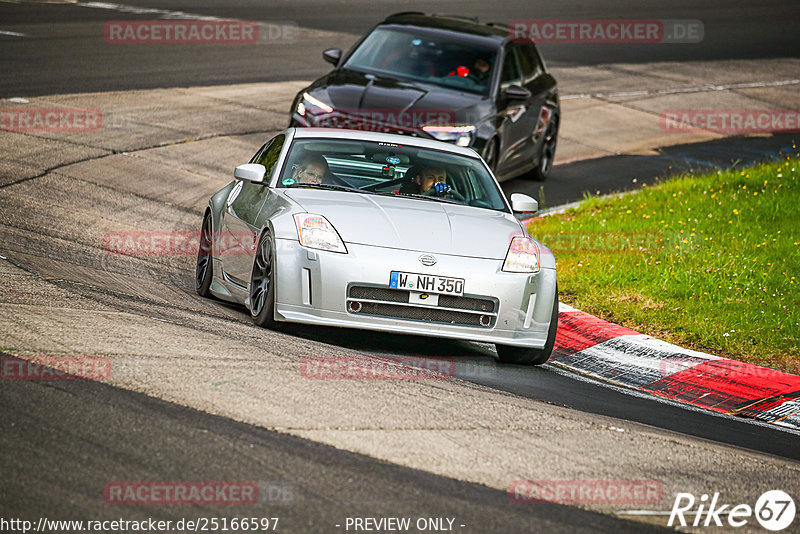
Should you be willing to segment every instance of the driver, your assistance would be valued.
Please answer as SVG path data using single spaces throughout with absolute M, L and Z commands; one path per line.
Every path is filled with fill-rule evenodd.
M 315 154 L 311 154 L 303 157 L 300 162 L 293 171 L 292 178 L 298 183 L 321 184 L 323 179 L 328 172 L 328 166 L 327 162 L 323 156 Z
M 452 187 L 446 183 L 447 177 L 445 169 L 441 167 L 428 166 L 423 168 L 413 176 L 413 179 L 403 188 L 403 192 L 415 194 L 420 194 L 428 196 L 443 196 L 454 192 Z M 413 173 L 414 168 L 408 170 Z
M 473 74 L 476 79 L 481 83 L 485 82 L 489 78 L 491 66 L 491 63 L 484 57 L 479 56 L 475 59 L 473 67 Z

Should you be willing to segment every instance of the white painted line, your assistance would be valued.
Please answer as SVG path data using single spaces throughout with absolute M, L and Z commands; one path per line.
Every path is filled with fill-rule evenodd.
M 569 362 L 564 364 L 584 374 L 622 386 L 637 388 L 691 368 L 705 361 L 722 359 L 718 357 L 682 348 L 644 334 L 622 335 L 582 350 L 568 357 Z
M 696 87 L 676 88 L 661 89 L 653 91 L 646 90 L 605 93 L 585 93 L 569 95 L 562 95 L 561 100 L 597 98 L 617 98 L 633 96 L 646 96 L 704 92 L 721 91 L 725 91 L 739 89 L 775 87 L 800 84 L 800 79 L 789 79 L 785 80 L 751 82 L 747 82 L 723 85 L 716 85 L 710 84 Z
M 562 302 L 559 302 L 559 313 L 579 312 L 581 310 L 579 310 L 568 305 Z
M 222 21 L 233 20 L 217 17 L 200 15 L 178 11 L 144 7 L 105 2 L 96 2 L 79 2 L 74 5 L 88 8 L 103 9 L 138 15 L 152 15 L 164 20 L 185 20 L 208 21 Z
M 2 30 L 0 30 L 0 35 L 4 35 L 20 37 L 27 37 L 27 35 L 23 33 L 10 31 Z

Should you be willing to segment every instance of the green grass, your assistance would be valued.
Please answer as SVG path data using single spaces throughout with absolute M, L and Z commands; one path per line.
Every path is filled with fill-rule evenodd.
M 680 176 L 630 194 L 587 198 L 575 210 L 534 220 L 528 227 L 532 235 L 554 250 L 557 261 L 561 301 L 603 318 L 686 347 L 799 374 L 800 366 L 800 163 L 796 155 L 779 162 L 697 176 Z

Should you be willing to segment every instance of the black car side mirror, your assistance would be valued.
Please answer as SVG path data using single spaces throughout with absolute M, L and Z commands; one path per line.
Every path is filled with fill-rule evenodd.
M 332 48 L 324 50 L 322 54 L 325 61 L 334 65 L 334 66 L 338 65 L 342 53 L 341 49 Z
M 504 92 L 504 94 L 508 99 L 513 100 L 525 100 L 531 97 L 532 93 L 527 89 L 519 85 L 513 84 L 508 87 Z

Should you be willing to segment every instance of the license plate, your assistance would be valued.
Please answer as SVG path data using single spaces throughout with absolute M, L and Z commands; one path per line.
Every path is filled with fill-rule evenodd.
M 464 292 L 464 279 L 414 273 L 391 271 L 389 288 L 412 290 L 418 292 L 426 292 L 462 296 Z

